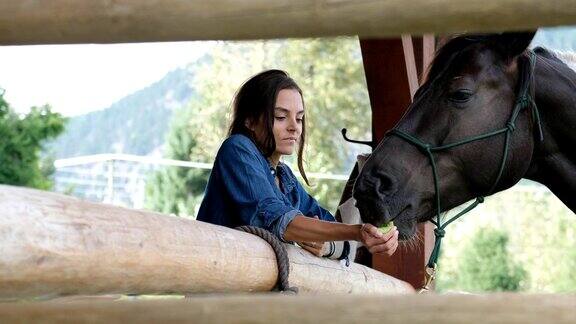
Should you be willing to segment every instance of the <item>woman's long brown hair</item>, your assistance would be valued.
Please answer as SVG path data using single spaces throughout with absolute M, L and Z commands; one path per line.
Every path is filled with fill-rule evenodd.
M 276 151 L 276 145 L 273 132 L 274 118 L 274 110 L 278 94 L 281 90 L 288 89 L 297 90 L 303 98 L 301 89 L 296 83 L 285 71 L 279 70 L 266 70 L 252 77 L 244 83 L 236 93 L 233 103 L 233 116 L 228 135 L 242 134 L 250 138 L 262 152 L 265 157 L 269 157 Z M 297 161 L 299 171 L 306 184 L 310 185 L 304 170 L 303 163 L 303 154 L 305 142 L 305 116 L 302 117 L 302 130 L 299 142 Z M 264 131 L 262 140 L 257 140 L 255 133 L 246 126 L 246 121 L 251 123 L 256 122 L 262 122 Z

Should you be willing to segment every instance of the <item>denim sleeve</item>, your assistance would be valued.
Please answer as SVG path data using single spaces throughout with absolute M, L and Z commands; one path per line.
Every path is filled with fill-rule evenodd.
M 251 142 L 246 143 L 249 139 L 224 142 L 222 146 L 214 165 L 222 177 L 225 189 L 234 203 L 238 207 L 237 211 L 242 221 L 246 224 L 267 229 L 283 240 L 286 228 L 292 219 L 301 212 L 283 201 L 276 195 L 274 186 L 269 179 L 269 170 L 258 154 L 260 154 Z

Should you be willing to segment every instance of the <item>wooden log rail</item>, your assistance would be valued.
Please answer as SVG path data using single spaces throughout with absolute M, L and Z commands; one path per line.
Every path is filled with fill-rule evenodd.
M 259 292 L 272 290 L 277 278 L 277 268 L 274 252 L 265 241 L 256 236 L 220 226 L 144 211 L 88 202 L 59 194 L 23 188 L 0 185 L 0 298 L 9 299 L 44 296 L 115 294 L 170 294 L 229 292 Z M 287 246 L 291 265 L 290 284 L 299 288 L 301 293 L 363 293 L 386 294 L 412 293 L 413 289 L 409 284 L 369 268 L 352 263 L 349 268 L 337 261 L 319 258 L 295 246 Z
M 116 43 L 121 42 L 171 41 L 192 40 L 230 40 L 357 35 L 363 38 L 378 38 L 403 34 L 443 33 L 535 29 L 541 26 L 571 25 L 576 23 L 576 7 L 572 0 L 409 0 L 277 0 L 273 1 L 263 0 L 114 0 L 60 0 L 38 1 L 6 0 L 0 2 L 0 44 Z
M 168 323 L 291 323 L 327 323 L 334 324 L 363 323 L 410 324 L 449 323 L 459 324 L 466 323 L 515 323 L 519 324 L 536 323 L 575 323 L 576 295 L 532 295 L 510 294 L 482 295 L 429 295 L 373 296 L 352 295 L 344 296 L 298 296 L 262 295 L 205 296 L 184 300 L 92 301 L 72 302 L 0 303 L 0 322 L 5 323 Z

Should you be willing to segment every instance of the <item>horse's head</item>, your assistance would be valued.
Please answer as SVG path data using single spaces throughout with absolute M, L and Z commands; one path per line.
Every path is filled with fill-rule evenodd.
M 515 105 L 519 72 L 526 60 L 524 53 L 535 33 L 505 33 L 494 35 L 462 36 L 451 40 L 438 51 L 429 71 L 426 81 L 416 93 L 413 102 L 404 116 L 397 125 L 396 129 L 434 147 L 455 143 L 504 128 L 510 119 Z M 378 226 L 393 219 L 403 239 L 414 235 L 417 222 L 429 220 L 436 214 L 435 187 L 430 157 L 420 148 L 400 136 L 387 135 L 374 151 L 363 168 L 355 184 L 354 193 L 363 220 Z M 504 154 L 505 134 L 438 151 L 433 153 L 437 171 L 442 210 L 448 210 L 478 196 L 487 194 L 496 180 Z M 529 165 L 534 143 L 531 124 L 530 109 L 522 110 L 515 122 L 515 131 L 511 133 L 508 153 L 503 175 L 495 189 L 497 191 L 510 187 L 522 177 Z

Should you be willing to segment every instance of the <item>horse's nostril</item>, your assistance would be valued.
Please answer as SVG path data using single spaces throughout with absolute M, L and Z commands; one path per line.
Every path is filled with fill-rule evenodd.
M 381 200 L 387 196 L 390 196 L 396 192 L 398 185 L 396 179 L 392 174 L 386 173 L 376 168 L 371 170 L 362 177 L 358 178 L 354 186 L 354 190 L 353 195 L 356 200 L 372 200 L 377 201 Z
M 367 191 L 364 181 L 359 181 L 359 180 L 355 182 L 353 192 L 353 197 L 357 200 L 364 195 Z
M 377 191 L 381 194 L 385 195 L 389 195 L 393 194 L 396 190 L 396 182 L 393 176 L 383 173 L 379 173 L 377 176 L 378 181 L 377 184 Z

